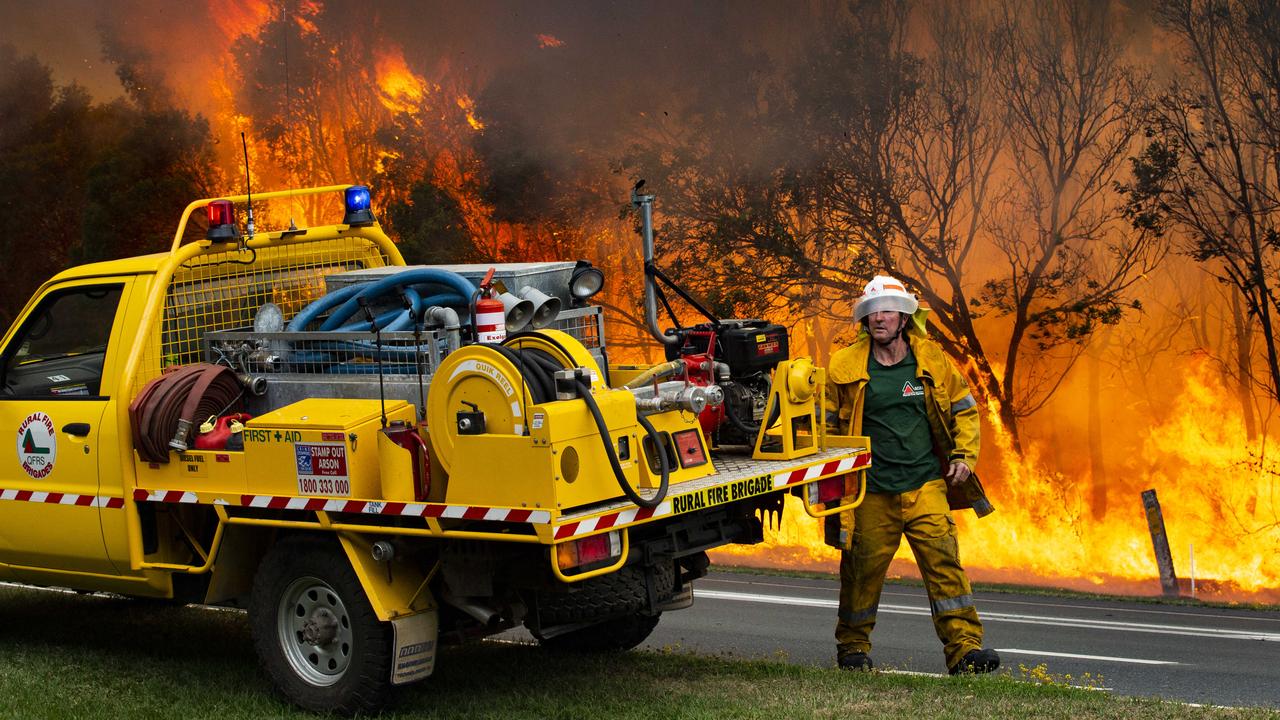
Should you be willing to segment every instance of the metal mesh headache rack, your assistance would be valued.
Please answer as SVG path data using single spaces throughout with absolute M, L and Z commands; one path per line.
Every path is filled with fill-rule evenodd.
M 325 293 L 325 277 L 355 269 L 384 266 L 388 260 L 371 241 L 350 237 L 325 242 L 299 243 L 259 249 L 252 255 L 233 249 L 210 253 L 192 258 L 176 270 L 164 298 L 158 330 L 147 337 L 136 379 L 138 389 L 167 368 L 197 362 L 203 356 L 211 361 L 208 351 L 209 335 L 250 326 L 255 312 L 265 302 L 270 301 L 280 307 L 287 320 L 302 307 Z

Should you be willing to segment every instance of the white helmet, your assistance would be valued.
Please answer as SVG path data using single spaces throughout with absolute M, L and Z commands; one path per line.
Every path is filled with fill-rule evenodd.
M 914 314 L 919 306 L 918 300 L 905 287 L 899 280 L 887 275 L 877 275 L 864 286 L 863 292 L 854 309 L 854 321 L 859 322 L 872 313 L 882 311 L 894 311 L 910 315 Z

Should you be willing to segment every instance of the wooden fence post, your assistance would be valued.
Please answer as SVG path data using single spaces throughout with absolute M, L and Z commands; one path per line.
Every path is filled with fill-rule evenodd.
M 1178 597 L 1180 594 L 1162 514 L 1155 489 L 1147 489 L 1141 494 L 1158 567 L 1163 594 L 1167 597 Z

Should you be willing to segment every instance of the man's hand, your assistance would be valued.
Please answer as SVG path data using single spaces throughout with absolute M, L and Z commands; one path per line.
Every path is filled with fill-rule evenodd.
M 968 465 L 962 461 L 957 460 L 951 462 L 946 477 L 946 479 L 950 485 L 957 486 L 966 481 L 972 472 Z

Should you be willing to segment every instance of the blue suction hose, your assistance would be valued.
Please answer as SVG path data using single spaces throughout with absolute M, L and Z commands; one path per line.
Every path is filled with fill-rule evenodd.
M 342 326 L 359 308 L 358 296 L 370 300 L 412 285 L 425 284 L 441 285 L 453 290 L 462 300 L 452 304 L 462 305 L 469 298 L 476 288 L 469 280 L 454 272 L 430 268 L 419 268 L 400 272 L 372 283 L 356 286 L 361 289 L 354 295 L 343 299 L 341 303 L 321 325 L 320 330 L 335 330 Z M 398 311 L 405 316 L 405 320 L 411 324 L 409 308 Z
M 430 295 L 424 298 L 413 287 L 403 288 L 403 292 L 411 304 L 411 308 L 390 310 L 378 316 L 376 320 L 379 328 L 385 331 L 413 330 L 413 320 L 422 314 L 424 309 L 433 306 L 461 306 L 465 302 L 461 296 L 453 293 L 445 293 Z M 346 324 L 333 329 L 342 332 L 368 332 L 373 330 L 366 319 Z
M 454 272 L 432 268 L 416 268 L 391 275 L 375 282 L 347 286 L 324 296 L 301 310 L 288 324 L 286 331 L 304 331 L 327 311 L 334 310 L 318 329 L 326 331 L 350 330 L 370 330 L 368 320 L 349 322 L 359 310 L 359 296 L 369 301 L 402 289 L 411 300 L 416 296 L 419 303 L 417 307 L 400 309 L 384 313 L 375 319 L 381 329 L 402 329 L 412 327 L 412 318 L 423 306 L 438 305 L 463 306 L 476 290 L 471 281 Z M 430 295 L 424 299 L 418 291 L 409 286 L 424 285 L 443 286 L 452 292 Z M 392 322 L 398 326 L 391 328 Z
M 374 282 L 346 286 L 326 295 L 305 307 L 287 324 L 286 331 L 293 332 L 306 330 L 328 312 L 328 317 L 318 326 L 320 331 L 353 332 L 370 332 L 376 326 L 379 331 L 412 330 L 415 317 L 420 317 L 424 308 L 435 306 L 463 307 L 477 290 L 470 280 L 454 272 L 433 268 L 415 268 L 391 275 Z M 292 359 L 300 363 L 324 362 L 330 355 L 327 351 L 377 351 L 370 342 L 335 342 L 293 354 Z M 361 300 L 368 304 L 378 297 L 400 293 L 409 306 L 388 311 L 375 317 L 372 324 L 367 318 L 355 319 L 362 314 Z M 372 371 L 367 364 L 340 363 L 328 369 L 332 372 L 362 374 Z M 413 358 L 415 348 L 383 348 L 382 355 L 392 361 Z M 423 287 L 437 288 L 435 293 L 423 297 Z

